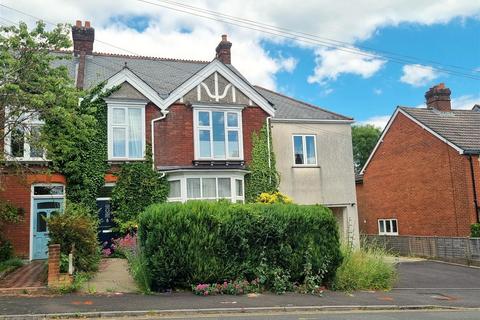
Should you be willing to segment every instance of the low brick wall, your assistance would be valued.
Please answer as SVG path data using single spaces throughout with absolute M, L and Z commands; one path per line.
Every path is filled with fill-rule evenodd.
M 368 244 L 377 245 L 385 248 L 392 253 L 404 256 L 415 256 L 463 264 L 480 266 L 480 238 L 453 237 L 403 236 L 362 235 L 362 244 Z
M 64 286 L 71 284 L 73 279 L 71 275 L 67 273 L 60 273 L 60 249 L 61 249 L 59 244 L 53 244 L 48 247 L 49 251 L 48 252 L 48 287 L 52 288 L 56 288 Z

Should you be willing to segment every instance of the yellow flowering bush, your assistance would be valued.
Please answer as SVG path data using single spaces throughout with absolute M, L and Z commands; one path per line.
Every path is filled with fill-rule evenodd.
M 266 193 L 268 192 L 261 193 L 257 198 L 256 201 L 258 203 L 271 204 L 278 203 L 289 204 L 293 203 L 293 199 L 288 196 L 277 191 L 277 192 Z

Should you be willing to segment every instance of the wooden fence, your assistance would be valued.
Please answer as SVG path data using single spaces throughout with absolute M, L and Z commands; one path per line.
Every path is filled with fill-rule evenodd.
M 480 238 L 454 237 L 420 236 L 395 236 L 373 235 L 362 235 L 362 243 L 367 244 L 380 246 L 395 254 L 403 256 L 414 256 L 446 261 L 464 264 L 480 266 Z

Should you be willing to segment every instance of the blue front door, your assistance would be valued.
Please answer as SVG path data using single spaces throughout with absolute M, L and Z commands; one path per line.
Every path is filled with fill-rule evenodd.
M 46 259 L 48 255 L 48 243 L 49 239 L 48 234 L 48 228 L 46 220 L 49 217 L 53 214 L 60 213 L 63 209 L 63 199 L 33 199 L 33 247 L 32 258 L 33 260 L 40 259 Z

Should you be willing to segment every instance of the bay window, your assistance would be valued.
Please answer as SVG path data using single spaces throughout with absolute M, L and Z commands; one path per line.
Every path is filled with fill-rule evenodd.
M 299 165 L 312 166 L 317 165 L 316 146 L 316 140 L 314 135 L 293 135 L 293 145 L 294 161 L 294 165 Z
M 145 149 L 145 103 L 132 102 L 118 103 L 112 103 L 110 102 L 108 106 L 108 152 L 110 160 L 139 160 L 144 159 Z
M 241 111 L 236 109 L 233 110 L 209 109 L 195 108 L 195 122 L 194 126 L 195 134 L 195 158 L 198 160 L 242 160 L 243 156 L 243 141 L 241 133 Z

